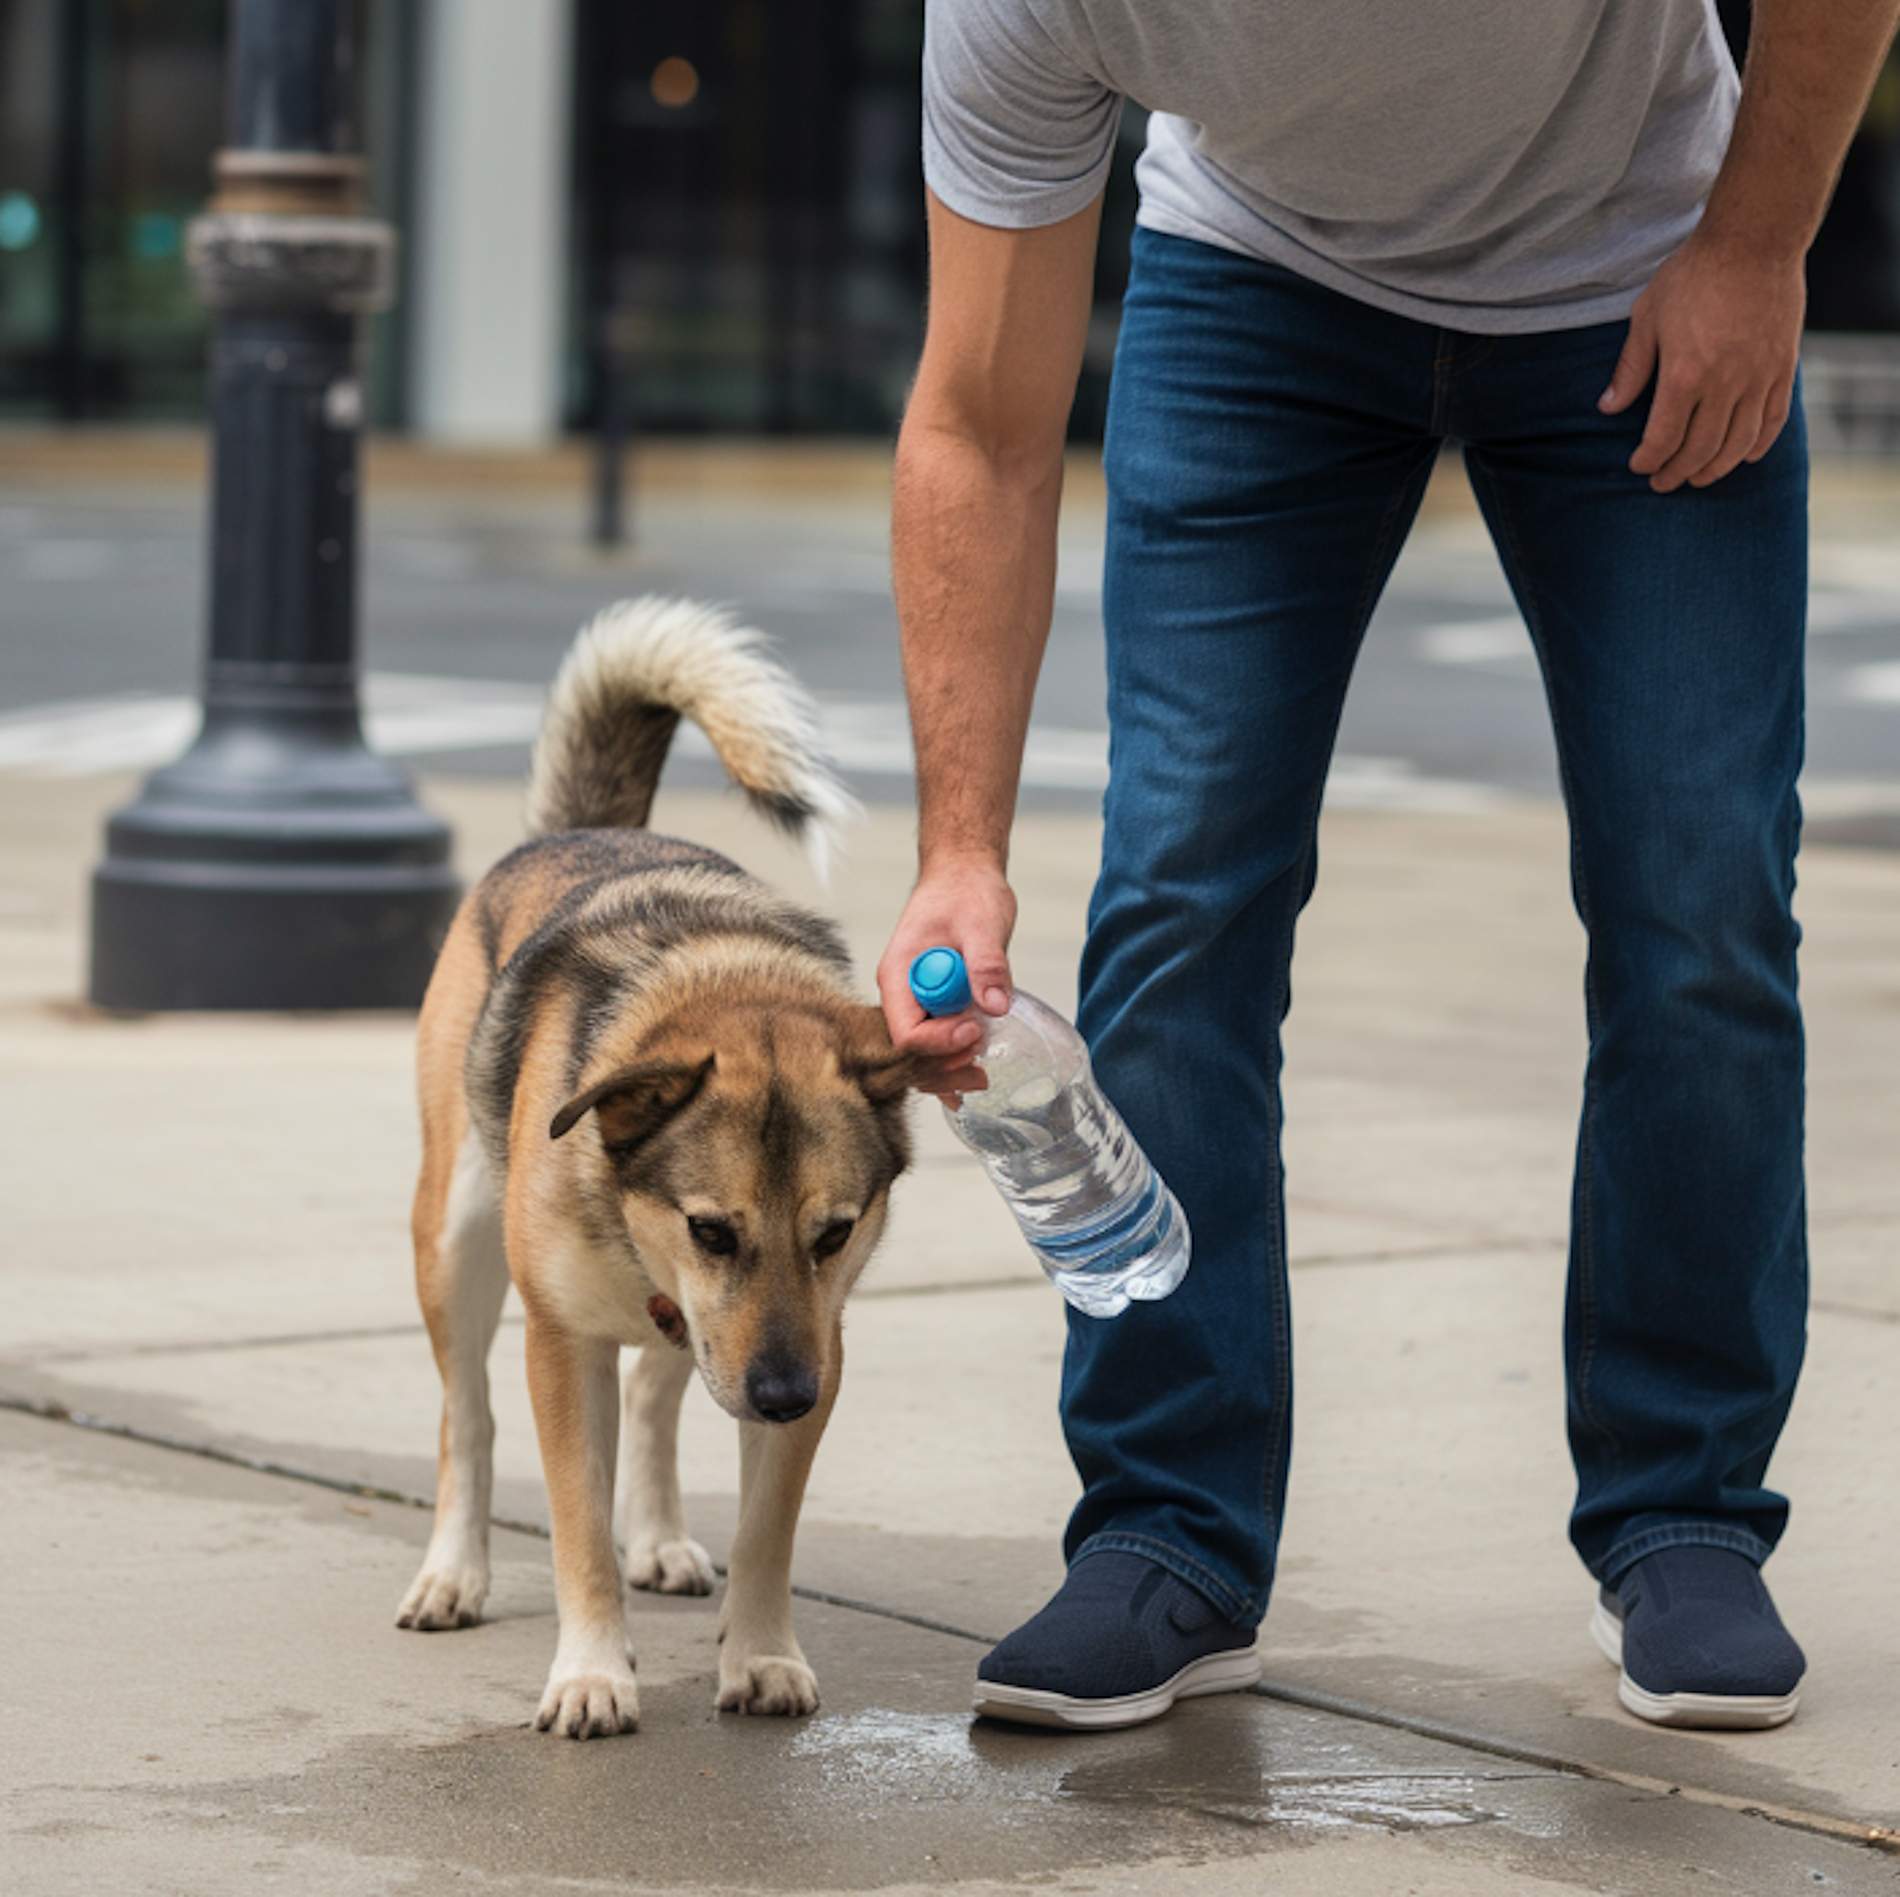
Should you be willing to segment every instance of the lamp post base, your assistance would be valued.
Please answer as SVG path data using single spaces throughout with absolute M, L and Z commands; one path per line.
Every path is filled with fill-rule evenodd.
M 268 880 L 221 882 L 207 865 L 138 866 L 107 863 L 94 872 L 90 1000 L 101 1009 L 130 1013 L 202 1010 L 414 1009 L 426 989 L 436 947 L 453 914 L 458 892 L 448 872 L 398 871 L 367 885 L 361 875 L 331 881 L 318 872 L 279 871 Z
M 93 877 L 89 999 L 114 1012 L 413 1008 L 419 1003 L 461 892 L 449 865 L 448 828 L 412 800 L 400 772 L 366 752 L 357 752 L 344 775 L 356 779 L 356 796 L 287 795 L 281 776 L 271 785 L 227 783 L 217 795 L 191 767 L 194 755 L 155 775 L 138 799 L 109 819 L 106 854 Z M 337 790 L 334 753 L 322 775 Z

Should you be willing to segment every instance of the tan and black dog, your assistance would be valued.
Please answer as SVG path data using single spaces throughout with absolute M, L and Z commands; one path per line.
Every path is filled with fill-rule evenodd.
M 910 1064 L 894 1054 L 878 1009 L 856 1002 L 840 934 L 710 850 L 643 829 L 678 719 L 693 719 L 758 810 L 819 848 L 851 803 L 819 751 L 810 701 L 751 634 L 712 609 L 652 599 L 610 607 L 582 632 L 557 675 L 533 761 L 527 842 L 492 868 L 459 909 L 424 1002 L 418 1041 L 423 1153 L 413 1224 L 418 1291 L 445 1388 L 434 1534 L 397 1624 L 439 1630 L 476 1622 L 488 1588 L 492 1424 L 485 1365 L 510 1276 L 525 1306 L 527 1371 L 550 1501 L 560 1638 L 535 1725 L 579 1738 L 633 1730 L 638 1718 L 615 1529 L 632 1586 L 676 1593 L 709 1593 L 714 1571 L 683 1520 L 676 1464 L 677 1413 L 695 1364 L 714 1399 L 740 1422 L 741 1512 L 719 1624 L 718 1707 L 755 1713 L 808 1714 L 818 1692 L 791 1625 L 790 1560 L 806 1477 L 840 1382 L 842 1304 L 880 1236 L 892 1183 L 909 1158 L 903 1105 Z M 619 1387 L 620 1349 L 636 1348 Z

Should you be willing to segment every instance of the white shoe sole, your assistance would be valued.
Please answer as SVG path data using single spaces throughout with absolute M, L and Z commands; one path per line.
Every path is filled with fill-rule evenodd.
M 1656 1695 L 1637 1685 L 1622 1667 L 1622 1624 L 1599 1600 L 1590 1621 L 1591 1638 L 1607 1660 L 1619 1668 L 1618 1699 L 1627 1710 L 1648 1722 L 1662 1726 L 1727 1730 L 1760 1730 L 1782 1725 L 1793 1717 L 1799 1704 L 1799 1688 L 1785 1695 L 1722 1695 L 1681 1692 Z
M 1016 1723 L 1075 1730 L 1110 1730 L 1137 1725 L 1164 1715 L 1179 1699 L 1250 1689 L 1260 1681 L 1263 1671 L 1257 1650 L 1250 1648 L 1217 1652 L 1190 1663 L 1161 1685 L 1140 1693 L 1097 1699 L 1072 1697 L 1057 1692 L 978 1681 L 972 1707 L 977 1715 Z

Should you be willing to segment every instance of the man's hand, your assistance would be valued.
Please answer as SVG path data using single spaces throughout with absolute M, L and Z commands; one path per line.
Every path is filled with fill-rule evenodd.
M 923 1091 L 956 1098 L 988 1084 L 980 1068 L 970 1062 L 970 1051 L 982 1037 L 982 1025 L 968 1014 L 938 1019 L 927 1016 L 910 992 L 907 973 L 914 958 L 928 948 L 947 945 L 963 955 L 977 1007 L 993 1017 L 1007 1012 L 1012 986 L 1006 952 L 1016 917 L 1016 902 L 998 861 L 989 856 L 937 859 L 926 863 L 879 965 L 876 978 L 887 1023 L 895 1046 L 934 1057 L 916 1084 Z
M 1656 389 L 1645 432 L 1628 466 L 1661 494 L 1685 484 L 1701 489 L 1767 454 L 1787 421 L 1806 302 L 1801 255 L 1771 256 L 1697 235 L 1666 261 L 1632 311 L 1628 336 L 1600 409 L 1613 415 L 1629 407 L 1654 378 Z

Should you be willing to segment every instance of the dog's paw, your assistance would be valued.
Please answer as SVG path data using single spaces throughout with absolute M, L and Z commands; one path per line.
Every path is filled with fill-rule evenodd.
M 631 1671 L 575 1673 L 550 1678 L 534 1721 L 535 1729 L 579 1739 L 635 1732 L 638 1726 L 637 1684 Z
M 637 1535 L 628 1545 L 625 1564 L 626 1578 L 633 1588 L 669 1594 L 703 1596 L 712 1593 L 715 1577 L 712 1562 L 702 1546 L 688 1537 L 660 1539 L 650 1535 Z
M 803 1660 L 781 1656 L 767 1656 L 741 1660 L 722 1655 L 717 1703 L 717 1710 L 769 1716 L 805 1716 L 817 1710 L 819 1703 L 817 1684 L 813 1670 Z
M 424 1631 L 446 1630 L 474 1625 L 479 1621 L 490 1582 L 487 1568 L 470 1565 L 437 1568 L 424 1564 L 400 1604 L 396 1624 L 400 1628 Z

